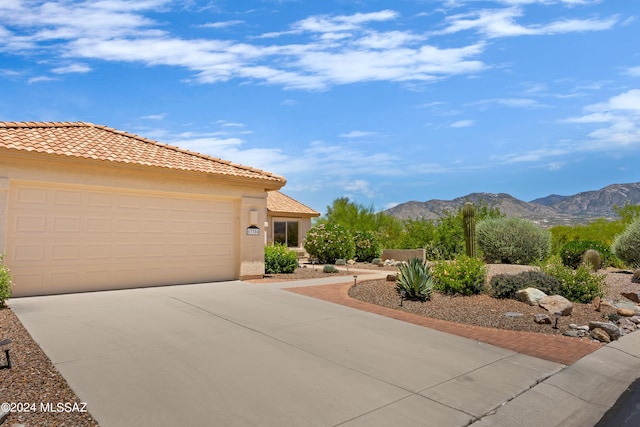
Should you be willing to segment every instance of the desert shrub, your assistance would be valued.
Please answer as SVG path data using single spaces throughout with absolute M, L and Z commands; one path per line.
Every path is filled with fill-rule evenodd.
M 631 282 L 636 283 L 640 283 L 640 268 L 636 268 L 638 269 L 635 269 L 632 275 Z
M 618 258 L 628 265 L 636 267 L 640 266 L 640 218 L 633 222 L 619 235 L 615 239 L 613 245 L 613 251 Z
M 479 222 L 476 227 L 478 244 L 488 262 L 497 262 L 511 264 L 528 264 L 545 258 L 549 255 L 550 247 L 550 233 L 540 228 L 529 220 L 513 217 L 491 218 Z
M 604 276 L 598 274 L 591 271 L 590 267 L 583 265 L 579 265 L 575 270 L 563 265 L 560 259 L 556 257 L 552 257 L 549 262 L 541 267 L 543 272 L 556 278 L 561 283 L 557 294 L 561 295 L 571 301 L 582 303 L 589 303 L 596 297 L 602 297 L 605 285 Z
M 483 262 L 477 259 L 462 256 L 452 261 L 439 261 L 434 264 L 431 270 L 435 283 L 434 289 L 447 294 L 473 295 L 481 293 L 484 288 L 486 277 L 486 268 Z
M 590 249 L 598 251 L 601 257 L 602 267 L 606 267 L 612 265 L 614 256 L 610 249 L 605 245 L 597 241 L 579 240 L 566 243 L 562 246 L 559 254 L 564 265 L 575 269 L 582 263 L 584 255 Z
M 337 265 L 343 266 L 347 263 L 345 259 L 336 259 L 334 264 Z
M 547 294 L 557 294 L 560 287 L 560 282 L 554 277 L 540 271 L 528 271 L 515 274 L 500 274 L 493 277 L 490 282 L 491 290 L 491 295 L 497 298 L 515 298 L 516 291 L 530 287 L 538 289 Z
M 434 282 L 428 267 L 423 261 L 417 258 L 413 258 L 399 266 L 399 272 L 396 281 L 396 288 L 399 293 L 406 292 L 406 298 L 420 300 L 424 301 L 429 299 L 434 286 Z
M 382 265 L 382 263 L 383 263 L 381 258 L 373 258 L 371 261 L 372 264 L 377 265 Z
M 338 273 L 339 271 L 335 266 L 331 264 L 328 264 L 323 267 L 323 273 Z
M 353 233 L 355 248 L 355 256 L 358 261 L 364 262 L 368 262 L 380 256 L 382 252 L 382 248 L 378 239 L 374 233 L 370 231 L 357 231 Z
M 13 283 L 9 268 L 3 263 L 4 255 L 0 254 L 0 307 L 4 307 L 6 305 L 6 301 L 11 297 L 12 293 L 12 287 Z
M 352 234 L 341 225 L 333 223 L 324 223 L 315 226 L 308 231 L 305 240 L 304 247 L 310 257 L 315 258 L 321 263 L 329 264 L 334 263 L 338 259 L 351 259 L 355 254 L 355 245 Z
M 265 247 L 265 273 L 270 274 L 289 273 L 293 273 L 298 265 L 298 261 L 296 252 L 287 248 L 284 244 L 273 244 Z

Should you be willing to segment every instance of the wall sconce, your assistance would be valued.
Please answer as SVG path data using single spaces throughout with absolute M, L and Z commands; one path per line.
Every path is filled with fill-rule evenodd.
M 255 209 L 253 209 L 249 211 L 249 224 L 252 226 L 257 226 L 258 224 L 258 211 Z

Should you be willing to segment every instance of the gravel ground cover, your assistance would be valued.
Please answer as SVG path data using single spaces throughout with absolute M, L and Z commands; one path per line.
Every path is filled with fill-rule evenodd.
M 551 334 L 561 334 L 569 329 L 569 324 L 588 325 L 589 321 L 608 321 L 607 315 L 617 312 L 615 308 L 602 304 L 599 312 L 590 304 L 574 303 L 572 315 L 560 317 L 556 329 L 551 325 L 534 323 L 533 318 L 536 313 L 549 314 L 545 309 L 518 301 L 509 299 L 496 299 L 484 294 L 465 297 L 444 295 L 434 292 L 429 301 L 403 301 L 400 307 L 400 298 L 395 289 L 395 282 L 377 280 L 359 283 L 351 288 L 349 292 L 350 297 L 363 301 L 424 316 L 460 323 L 493 328 Z M 630 281 L 630 275 L 602 269 L 600 273 L 605 275 L 606 288 L 603 300 L 627 300 L 619 294 L 621 287 Z M 489 264 L 488 269 L 487 284 L 494 275 L 503 273 L 514 274 L 535 268 L 528 266 Z M 519 313 L 519 316 L 505 316 L 506 313 Z
M 13 340 L 9 347 L 12 369 L 0 370 L 0 405 L 9 404 L 11 408 L 0 408 L 0 413 L 9 412 L 2 426 L 24 425 L 26 427 L 39 426 L 56 426 L 90 427 L 98 425 L 89 412 L 90 408 L 85 406 L 69 386 L 53 364 L 29 334 L 12 311 L 8 308 L 2 308 L 0 312 L 0 340 L 8 338 Z M 4 363 L 4 351 L 0 356 L 0 364 Z

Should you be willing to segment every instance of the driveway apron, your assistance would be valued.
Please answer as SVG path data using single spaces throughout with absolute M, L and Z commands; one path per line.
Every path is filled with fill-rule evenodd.
M 302 282 L 255 284 L 239 281 L 13 299 L 9 304 L 101 426 L 377 426 L 464 426 L 480 419 L 562 369 L 561 365 L 419 326 L 288 292 L 283 287 L 302 286 Z

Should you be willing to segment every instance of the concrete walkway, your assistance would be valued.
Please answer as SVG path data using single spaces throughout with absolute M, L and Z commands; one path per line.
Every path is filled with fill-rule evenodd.
M 284 287 L 329 284 L 326 279 L 292 283 L 257 284 L 234 282 L 12 299 L 10 306 L 102 426 L 226 426 L 445 426 L 490 425 L 594 425 L 640 371 L 640 334 L 632 334 L 581 359 L 570 367 L 425 327 L 285 291 Z

